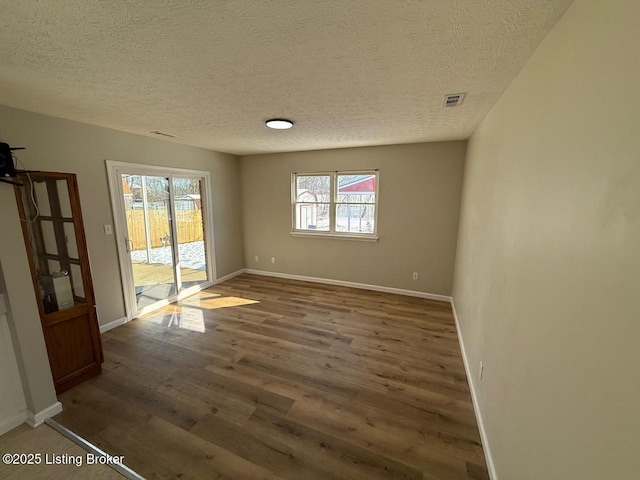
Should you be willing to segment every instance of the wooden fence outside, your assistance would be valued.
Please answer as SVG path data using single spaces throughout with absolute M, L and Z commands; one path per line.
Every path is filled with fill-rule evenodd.
M 187 243 L 203 240 L 202 210 L 176 210 L 176 222 L 178 238 L 178 243 Z M 128 230 L 130 239 L 133 243 L 133 250 L 137 250 L 146 249 L 145 224 L 143 210 L 139 209 L 126 210 L 126 217 Z M 162 247 L 163 245 L 161 238 L 170 236 L 170 231 L 168 219 L 168 214 L 166 210 L 148 210 L 150 235 L 152 248 Z

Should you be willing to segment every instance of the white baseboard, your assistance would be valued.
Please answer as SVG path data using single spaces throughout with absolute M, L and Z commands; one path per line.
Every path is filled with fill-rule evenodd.
M 475 384 L 472 376 L 470 367 L 466 352 L 463 338 L 454 302 L 452 297 L 451 303 L 453 314 L 462 355 L 465 368 L 466 374 L 470 388 L 474 410 L 481 438 L 489 475 L 491 480 L 498 480 L 498 478 L 492 456 L 491 451 L 477 397 Z
M 48 407 L 34 414 L 33 412 L 27 411 L 27 416 L 26 423 L 32 427 L 36 427 L 43 423 L 47 418 L 50 418 L 63 411 L 62 405 L 60 402 L 56 402 Z
M 429 299 L 447 302 L 451 302 L 451 297 L 447 296 L 422 292 L 389 287 L 366 284 L 337 280 L 289 274 L 249 269 L 245 269 L 244 273 L 281 278 L 318 283 L 348 287 L 367 290 L 376 291 L 395 294 Z
M 120 318 L 102 325 L 100 325 L 100 332 L 102 333 L 106 332 L 123 324 L 127 322 L 127 318 L 125 317 L 121 317 L 123 318 Z
M 245 269 L 241 269 L 237 271 L 219 278 L 215 280 L 214 284 L 217 284 L 222 283 L 233 278 L 242 274 L 245 273 Z
M 24 423 L 27 421 L 27 412 L 28 411 L 24 410 L 11 417 L 0 422 L 0 435 L 4 434 Z

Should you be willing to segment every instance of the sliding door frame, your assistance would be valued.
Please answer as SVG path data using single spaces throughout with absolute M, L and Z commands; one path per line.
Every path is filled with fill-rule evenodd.
M 210 172 L 204 171 L 105 160 L 106 165 L 114 224 L 127 322 L 137 317 L 194 294 L 213 285 L 216 281 L 214 228 Z M 172 246 L 174 274 L 177 269 L 178 273 L 176 280 L 176 294 L 138 310 L 134 282 L 133 270 L 127 243 L 128 230 L 126 219 L 122 181 L 122 174 L 129 175 L 167 177 L 169 181 L 170 198 L 174 200 L 173 178 L 197 178 L 202 180 L 204 184 L 201 195 L 201 201 L 204 212 L 202 219 L 205 239 L 204 243 L 206 262 L 207 281 L 180 291 L 180 266 L 176 267 L 178 255 L 177 230 L 176 223 L 172 221 L 172 238 L 176 240 Z M 171 216 L 175 220 L 176 216 L 175 201 L 170 201 Z

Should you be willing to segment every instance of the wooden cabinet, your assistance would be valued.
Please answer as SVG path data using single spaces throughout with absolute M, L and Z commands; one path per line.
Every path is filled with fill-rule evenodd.
M 16 196 L 45 340 L 56 391 L 60 393 L 89 378 L 100 373 L 103 358 L 101 341 L 95 306 L 94 295 L 76 177 L 74 174 L 46 172 L 20 174 L 18 179 L 25 186 L 15 188 Z

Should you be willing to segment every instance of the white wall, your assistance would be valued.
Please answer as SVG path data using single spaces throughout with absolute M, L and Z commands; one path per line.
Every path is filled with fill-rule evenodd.
M 575 0 L 471 138 L 468 145 L 453 296 L 487 436 L 500 480 L 638 479 L 638 454 L 640 450 L 640 233 L 640 34 L 640 3 L 635 0 Z M 484 361 L 484 377 L 478 380 L 478 362 Z
M 26 420 L 26 404 L 13 345 L 7 321 L 4 293 L 0 293 L 0 436 Z
M 0 277 L 0 292 L 4 292 L 7 309 L 6 315 L 13 342 L 17 363 L 20 373 L 24 395 L 28 411 L 33 416 L 54 406 L 57 402 L 47 354 L 27 256 L 21 229 L 13 187 L 5 184 L 0 184 Z
M 451 292 L 464 160 L 465 141 L 326 150 L 241 157 L 245 266 L 250 269 L 344 281 L 449 296 Z M 378 243 L 339 239 L 291 237 L 291 172 L 312 172 L 379 168 L 379 184 Z M 412 272 L 419 272 L 419 281 L 412 280 Z M 276 258 L 276 264 L 269 263 L 272 257 Z

